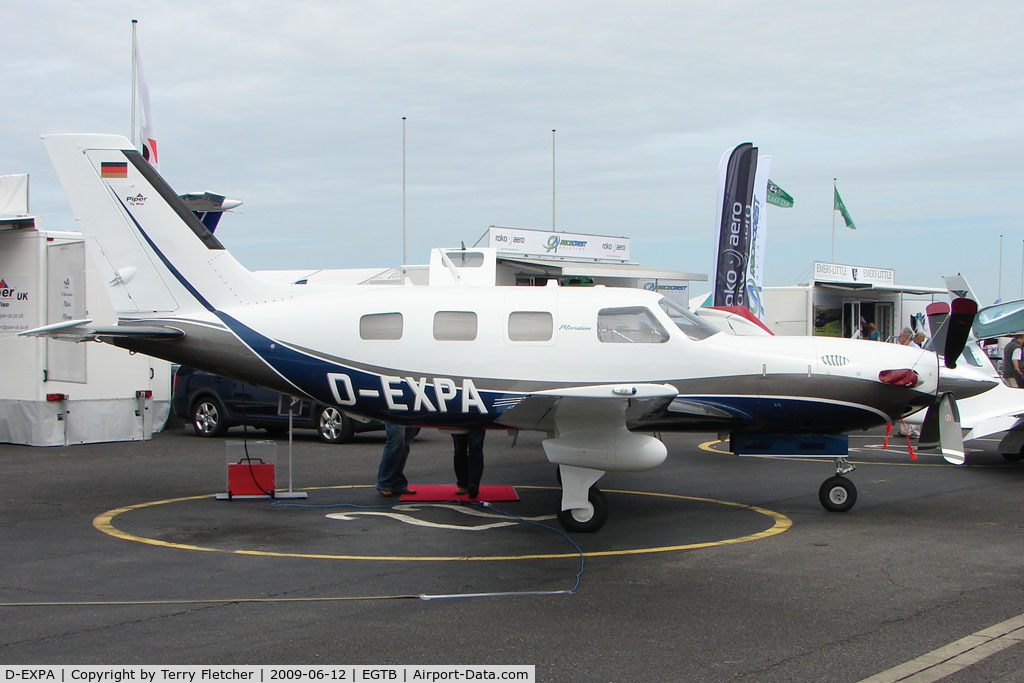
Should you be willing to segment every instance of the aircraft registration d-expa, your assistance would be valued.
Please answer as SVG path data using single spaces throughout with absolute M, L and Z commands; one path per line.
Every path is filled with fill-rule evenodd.
M 950 400 L 941 400 L 937 356 L 893 345 L 845 339 L 731 335 L 655 293 L 636 289 L 596 287 L 514 287 L 350 285 L 327 288 L 269 282 L 242 267 L 123 136 L 77 134 L 44 136 L 45 145 L 119 317 L 115 327 L 96 327 L 89 320 L 68 321 L 29 332 L 67 339 L 104 341 L 138 352 L 216 372 L 377 420 L 442 428 L 490 427 L 548 432 L 542 448 L 559 470 L 562 486 L 560 521 L 570 531 L 595 531 L 605 523 L 608 506 L 595 484 L 608 471 L 642 471 L 663 463 L 668 449 L 652 432 L 691 431 L 730 434 L 732 451 L 739 454 L 784 454 L 834 458 L 837 472 L 822 485 L 818 495 L 827 509 L 845 511 L 853 505 L 857 492 L 847 477 L 847 432 L 883 425 L 926 406 L 934 415 L 956 413 Z

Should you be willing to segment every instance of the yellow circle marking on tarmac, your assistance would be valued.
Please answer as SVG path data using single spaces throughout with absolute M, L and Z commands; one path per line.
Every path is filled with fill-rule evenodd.
M 93 521 L 93 526 L 101 532 L 122 539 L 161 547 L 252 556 L 344 560 L 413 561 L 487 561 L 572 558 L 581 556 L 578 552 L 547 554 L 487 556 L 385 556 L 296 553 L 239 549 L 221 549 L 159 540 L 125 532 L 115 527 L 113 521 L 118 515 L 140 509 L 161 505 L 210 498 L 212 494 L 201 495 L 141 503 L 110 510 L 99 515 Z M 783 532 L 791 527 L 792 521 L 785 515 L 768 509 L 735 502 L 674 494 L 623 490 L 603 489 L 604 492 L 686 500 L 746 509 L 768 517 L 773 521 L 772 526 L 762 531 L 744 536 L 696 543 L 602 551 L 593 551 L 581 553 L 585 557 L 647 554 L 706 548 L 734 544 L 763 539 Z M 370 488 L 364 485 L 312 487 L 304 490 Z M 553 489 L 545 486 L 516 486 L 522 489 Z

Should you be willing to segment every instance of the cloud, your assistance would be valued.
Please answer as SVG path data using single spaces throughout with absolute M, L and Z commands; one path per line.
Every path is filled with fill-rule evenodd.
M 255 268 L 393 265 L 400 259 L 402 183 L 402 116 L 406 116 L 407 215 L 411 260 L 425 261 L 429 247 L 474 241 L 489 224 L 544 228 L 552 223 L 552 129 L 557 129 L 556 221 L 563 229 L 633 237 L 633 255 L 647 264 L 698 272 L 710 271 L 718 158 L 731 146 L 748 139 L 773 156 L 772 177 L 797 198 L 794 209 L 771 211 L 766 278 L 781 285 L 830 252 L 832 179 L 836 177 L 859 230 L 838 240 L 836 260 L 896 268 L 898 280 L 930 285 L 958 259 L 977 288 L 994 298 L 998 284 L 992 269 L 1000 231 L 1024 238 L 1012 199 L 1024 180 L 1014 154 L 1024 140 L 1018 31 L 1024 7 L 1011 2 L 864 2 L 855 4 L 720 2 L 450 2 L 439 5 L 390 2 L 181 2 L 140 5 L 122 0 L 90 6 L 42 0 L 7 8 L 7 23 L 25 28 L 8 36 L 8 62 L 0 83 L 12 103 L 1 122 L 3 172 L 31 172 L 33 205 L 55 227 L 71 221 L 37 138 L 41 133 L 64 131 L 127 132 L 130 118 L 130 19 L 137 18 L 161 148 L 161 169 L 177 190 L 212 190 L 245 200 L 244 213 L 224 219 L 224 239 L 244 264 Z

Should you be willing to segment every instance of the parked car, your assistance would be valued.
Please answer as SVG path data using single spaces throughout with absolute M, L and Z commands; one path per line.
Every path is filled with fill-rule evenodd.
M 290 398 L 277 392 L 182 365 L 174 371 L 172 389 L 172 407 L 174 414 L 191 424 L 197 436 L 212 437 L 223 435 L 229 427 L 245 425 L 281 432 L 288 430 L 289 419 L 286 410 L 280 410 L 279 405 L 287 406 Z M 292 419 L 293 427 L 316 429 L 323 440 L 330 443 L 345 443 L 351 441 L 356 432 L 383 429 L 383 423 L 354 418 L 335 407 L 302 400 Z

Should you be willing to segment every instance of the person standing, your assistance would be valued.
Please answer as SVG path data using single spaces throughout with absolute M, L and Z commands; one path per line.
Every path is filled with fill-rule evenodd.
M 1024 388 L 1024 334 L 1017 334 L 1012 336 L 1011 340 L 1004 349 L 1003 356 L 1003 376 L 1009 386 L 1020 388 Z
M 473 427 L 464 432 L 452 433 L 454 451 L 453 462 L 457 482 L 456 495 L 468 494 L 469 498 L 474 499 L 479 495 L 479 487 L 483 469 L 483 447 L 486 431 L 481 427 Z
M 411 442 L 419 432 L 420 427 L 408 427 L 385 422 L 386 440 L 378 470 L 377 489 L 379 494 L 386 497 L 405 494 L 416 494 L 415 490 L 408 488 L 408 481 L 404 473 L 404 469 L 410 450 Z

